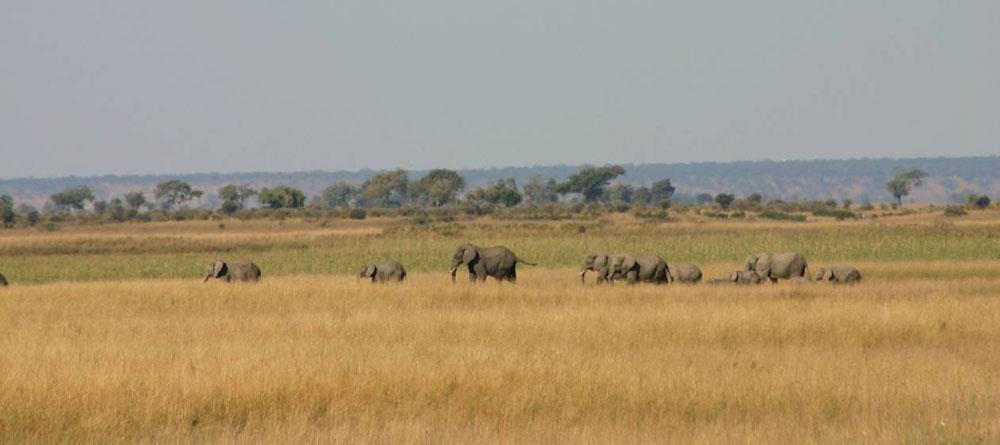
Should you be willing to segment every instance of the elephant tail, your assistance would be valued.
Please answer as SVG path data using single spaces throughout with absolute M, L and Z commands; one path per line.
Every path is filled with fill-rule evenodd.
M 523 259 L 519 258 L 517 258 L 517 262 L 519 263 L 523 263 L 523 264 L 532 266 L 536 266 L 539 264 L 535 263 L 529 262 Z

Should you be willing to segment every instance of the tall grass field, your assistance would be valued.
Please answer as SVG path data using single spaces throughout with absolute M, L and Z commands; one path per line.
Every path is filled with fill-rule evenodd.
M 0 230 L 0 271 L 12 284 L 0 290 L 0 443 L 79 442 L 620 443 L 994 443 L 1000 440 L 1000 215 L 986 213 L 955 222 L 924 214 L 873 221 L 809 222 L 698 221 L 646 222 L 619 216 L 567 223 L 484 220 L 414 224 L 402 220 L 249 222 L 231 221 L 68 227 L 56 232 Z M 577 273 L 584 254 L 591 250 L 653 252 L 670 261 L 699 263 L 709 279 L 739 268 L 747 254 L 762 250 L 802 252 L 812 268 L 839 263 L 856 265 L 865 279 L 855 286 L 784 282 L 753 287 L 698 285 L 595 286 L 592 277 L 582 286 Z M 465 241 L 506 245 L 539 267 L 519 266 L 517 284 L 452 282 L 447 273 L 451 251 Z M 215 258 L 256 261 L 265 276 L 259 285 L 201 283 L 202 269 Z M 374 285 L 354 278 L 361 263 L 396 258 L 411 272 L 404 284 Z

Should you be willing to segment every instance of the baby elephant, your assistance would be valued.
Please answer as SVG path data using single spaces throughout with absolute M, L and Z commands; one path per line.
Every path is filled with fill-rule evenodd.
M 729 277 L 729 281 L 739 284 L 752 285 L 760 285 L 765 280 L 759 274 L 754 271 L 744 271 L 735 271 L 730 273 Z
M 688 263 L 670 263 L 668 269 L 671 281 L 675 282 L 679 282 L 687 284 L 694 284 L 700 282 L 703 276 L 702 272 L 697 265 Z
M 8 282 L 5 277 L 1 274 L 0 275 L 0 287 L 4 287 L 8 285 Z
M 851 284 L 860 282 L 861 276 L 858 270 L 851 266 L 836 266 L 821 268 L 814 274 L 814 279 L 817 281 L 827 281 L 833 283 L 851 283 Z
M 207 266 L 204 277 L 203 282 L 207 282 L 211 278 L 215 278 L 225 282 L 259 282 L 261 277 L 261 271 L 257 265 L 251 262 L 237 262 L 229 263 L 219 260 Z
M 359 273 L 358 279 L 366 278 L 370 278 L 373 283 L 377 281 L 381 283 L 390 282 L 402 282 L 406 277 L 406 271 L 401 263 L 393 261 L 376 264 L 368 264 L 362 267 Z

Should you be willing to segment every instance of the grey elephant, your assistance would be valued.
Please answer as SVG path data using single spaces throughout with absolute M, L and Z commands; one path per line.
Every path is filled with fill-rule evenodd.
M 669 282 L 669 270 L 666 262 L 658 256 L 650 254 L 645 254 L 636 256 L 631 254 L 623 254 L 621 255 L 612 255 L 609 259 L 608 269 L 605 279 L 612 284 L 618 279 L 624 279 L 629 285 L 641 282 L 661 284 Z
M 370 279 L 373 283 L 377 281 L 381 283 L 390 282 L 401 282 L 405 280 L 407 274 L 402 264 L 395 261 L 373 264 L 368 264 L 362 267 L 359 273 L 359 279 Z
M 798 253 L 790 252 L 781 252 L 777 253 L 769 252 L 767 253 L 759 253 L 751 255 L 747 258 L 743 270 L 748 271 L 754 271 L 764 279 L 769 279 L 772 283 L 776 283 L 780 279 L 789 279 L 793 277 L 801 277 L 806 276 L 806 272 L 808 265 L 804 257 Z
M 467 243 L 458 247 L 452 256 L 450 273 L 453 283 L 459 266 L 464 265 L 468 268 L 470 282 L 485 281 L 487 277 L 492 277 L 499 281 L 508 281 L 512 283 L 516 282 L 516 267 L 519 262 L 529 265 L 537 265 L 519 258 L 509 249 L 503 246 L 488 247 L 484 248 L 476 245 Z
M 735 271 L 730 273 L 728 281 L 738 284 L 751 285 L 760 285 L 765 279 L 757 273 L 758 272 L 741 270 L 742 271 Z
M 4 274 L 0 274 L 0 287 L 4 287 L 8 286 L 8 282 L 6 278 L 2 275 Z
M 824 267 L 816 271 L 813 278 L 817 281 L 825 281 L 833 283 L 849 283 L 851 284 L 860 282 L 861 278 L 861 274 L 855 267 L 849 266 L 835 266 L 831 267 Z
M 581 283 L 584 283 L 585 279 L 585 275 L 587 271 L 594 271 L 597 275 L 597 284 L 600 284 L 604 282 L 607 275 L 610 256 L 609 254 L 600 252 L 586 254 L 580 274 Z
M 697 265 L 689 263 L 670 263 L 668 267 L 671 282 L 679 282 L 687 284 L 695 284 L 702 280 L 703 276 L 702 272 Z
M 218 260 L 207 266 L 204 276 L 203 282 L 207 282 L 211 278 L 215 278 L 225 282 L 259 282 L 261 277 L 261 270 L 257 265 L 251 262 L 238 262 L 228 263 L 222 260 Z

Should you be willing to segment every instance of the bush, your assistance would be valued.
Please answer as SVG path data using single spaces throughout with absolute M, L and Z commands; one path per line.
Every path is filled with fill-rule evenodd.
M 348 216 L 350 219 L 361 220 L 365 219 L 367 217 L 367 213 L 365 209 L 359 208 L 354 208 L 349 211 Z
M 771 210 L 765 210 L 764 212 L 760 213 L 759 217 L 774 220 L 781 220 L 801 222 L 807 221 L 805 215 L 792 214 Z
M 827 209 L 821 209 L 815 210 L 811 213 L 815 216 L 831 217 L 835 217 L 838 221 L 846 219 L 853 219 L 857 217 L 853 212 L 846 210 L 838 210 L 834 208 L 829 208 Z
M 986 208 L 990 206 L 991 202 L 990 198 L 986 195 L 982 195 L 975 198 L 972 203 L 974 207 L 981 210 Z
M 659 220 L 665 220 L 669 219 L 669 214 L 667 210 L 659 209 L 646 209 L 644 210 L 636 211 L 634 214 L 635 217 L 640 219 Z
M 950 205 L 944 208 L 944 215 L 948 217 L 958 217 L 968 215 L 964 207 L 959 205 Z

